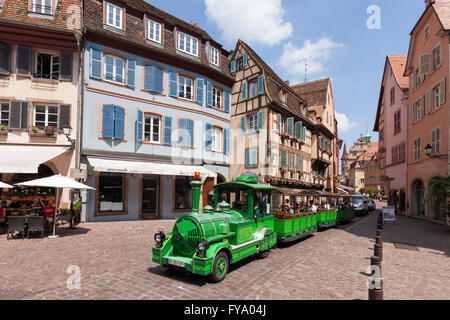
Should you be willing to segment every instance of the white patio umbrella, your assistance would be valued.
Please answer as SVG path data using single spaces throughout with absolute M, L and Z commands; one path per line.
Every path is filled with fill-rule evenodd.
M 16 185 L 20 186 L 37 187 L 46 187 L 60 189 L 66 188 L 71 189 L 91 190 L 95 190 L 95 189 L 84 184 L 77 182 L 70 178 L 60 175 L 54 175 L 54 176 L 38 179 L 16 184 Z M 56 230 L 56 214 L 55 214 L 53 226 L 53 235 L 49 238 L 56 238 L 59 237 L 55 234 Z M 56 206 L 58 205 L 59 199 L 59 194 L 60 193 L 56 192 Z
M 0 183 L 0 189 L 5 188 L 7 189 L 14 188 L 14 187 L 8 184 L 1 182 Z

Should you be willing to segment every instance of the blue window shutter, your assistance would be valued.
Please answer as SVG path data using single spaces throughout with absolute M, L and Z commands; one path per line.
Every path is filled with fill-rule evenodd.
M 212 149 L 212 125 L 208 123 L 206 123 L 205 140 L 205 145 L 206 151 L 211 151 Z
M 194 147 L 194 121 L 189 119 L 188 119 L 186 123 L 187 123 L 187 132 L 188 132 L 190 136 L 190 140 L 188 146 L 192 148 Z
M 207 107 L 212 107 L 213 101 L 213 94 L 212 90 L 213 90 L 212 86 L 212 82 L 211 81 L 207 81 Z
M 231 95 L 229 90 L 226 90 L 225 93 L 224 110 L 226 113 L 230 113 L 231 101 Z
M 187 146 L 186 137 L 186 119 L 179 118 L 178 120 L 177 127 L 177 144 L 180 146 Z
M 303 139 L 306 143 L 306 126 L 303 126 Z
M 229 154 L 230 152 L 230 146 L 231 148 L 230 141 L 230 129 L 226 128 L 224 130 L 224 152 L 225 154 Z
M 164 73 L 163 69 L 157 66 L 153 66 L 153 91 L 161 94 L 163 93 L 163 89 L 164 87 L 163 83 L 164 77 Z
M 102 79 L 102 51 L 96 48 L 92 47 L 90 49 L 90 77 L 93 78 L 98 79 Z
M 136 60 L 132 58 L 128 58 L 130 59 L 127 59 L 127 86 L 134 88 L 135 86 L 135 78 L 136 64 Z
M 258 111 L 257 118 L 257 130 L 262 130 L 264 125 L 264 111 L 260 111 L 259 113 Z
M 247 98 L 247 82 L 243 82 L 242 85 L 241 90 L 241 94 L 242 100 L 246 100 Z
M 196 89 L 196 101 L 199 105 L 203 106 L 204 87 L 204 79 L 200 78 L 197 78 L 196 83 L 197 88 Z
M 136 126 L 136 138 L 138 141 L 142 141 L 143 139 L 143 113 L 139 108 L 138 111 Z
M 177 97 L 178 95 L 178 76 L 177 72 L 174 71 L 170 71 L 169 76 L 170 85 L 169 86 L 169 95 L 172 97 Z
M 278 114 L 276 114 L 277 120 L 277 133 L 281 133 L 281 114 L 276 113 Z
M 297 139 L 301 139 L 302 131 L 302 122 L 296 122 L 295 125 L 295 136 Z
M 233 73 L 236 71 L 236 60 L 232 60 L 230 66 L 230 72 Z
M 114 112 L 115 106 L 113 105 L 103 105 L 102 110 L 102 137 L 105 138 L 113 138 L 114 136 Z
M 246 167 L 249 167 L 249 149 L 246 149 L 245 152 L 245 163 Z
M 319 137 L 319 149 L 322 149 L 322 137 Z
M 280 150 L 280 167 L 283 168 L 287 168 L 287 151 L 285 150 Z
M 146 64 L 145 66 L 144 77 L 144 90 L 147 91 L 152 91 L 153 89 L 153 66 L 151 65 Z
M 258 78 L 258 94 L 263 94 L 264 92 L 264 75 L 260 75 Z
M 288 118 L 287 121 L 287 132 L 290 137 L 292 137 L 294 134 L 294 118 Z
M 242 117 L 241 118 L 241 129 L 242 133 L 245 133 L 246 131 L 246 117 L 244 116 Z
M 123 140 L 125 137 L 125 109 L 119 106 L 115 106 L 115 110 L 114 129 L 114 138 L 117 139 Z
M 246 53 L 244 54 L 243 55 L 243 66 L 245 67 L 247 65 L 248 59 L 248 54 Z
M 172 117 L 164 117 L 164 145 L 169 146 L 173 145 L 172 144 Z

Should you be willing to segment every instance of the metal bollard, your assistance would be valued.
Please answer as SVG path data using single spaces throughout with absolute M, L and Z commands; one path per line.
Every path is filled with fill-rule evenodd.
M 382 245 L 378 244 L 375 244 L 374 247 L 374 256 L 375 256 L 379 257 L 382 262 Z
M 377 228 L 376 235 L 377 236 L 383 237 L 382 236 L 382 230 Z
M 376 240 L 375 243 L 381 245 L 383 244 L 382 236 L 376 236 Z
M 375 265 L 379 267 L 380 269 L 380 274 L 381 272 L 381 259 L 377 256 L 372 256 L 370 259 L 372 267 L 374 265 Z M 381 274 L 380 275 L 381 277 Z
M 369 286 L 368 291 L 368 299 L 371 300 L 383 300 L 383 280 L 381 277 L 381 261 L 379 257 L 373 256 L 371 258 L 371 265 L 374 266 L 378 266 L 379 270 L 379 271 L 378 275 L 376 272 L 370 276 L 373 281 L 371 286 Z M 379 285 L 380 286 L 375 286 L 378 281 Z
M 383 290 L 382 288 L 380 289 L 369 289 L 368 296 L 369 294 L 369 300 L 383 300 Z

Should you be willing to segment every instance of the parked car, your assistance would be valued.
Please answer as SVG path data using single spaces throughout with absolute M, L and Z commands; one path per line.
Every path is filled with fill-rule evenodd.
M 368 206 L 369 212 L 375 211 L 376 209 L 376 205 L 374 201 L 370 198 L 368 200 Z
M 355 212 L 355 216 L 361 216 L 366 215 L 369 213 L 368 198 L 368 197 L 361 195 L 355 195 L 353 201 L 354 210 Z

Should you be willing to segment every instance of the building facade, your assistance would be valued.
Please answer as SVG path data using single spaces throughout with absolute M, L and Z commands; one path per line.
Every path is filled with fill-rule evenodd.
M 206 205 L 214 184 L 228 180 L 230 156 L 230 112 L 232 79 L 229 71 L 228 52 L 196 24 L 189 24 L 154 7 L 144 1 L 86 0 L 84 10 L 86 30 L 84 76 L 83 142 L 82 147 L 83 162 L 88 170 L 88 184 L 96 188 L 97 192 L 90 192 L 85 198 L 85 220 L 90 221 L 147 219 L 175 217 L 192 210 L 191 182 L 195 172 L 200 172 L 203 182 L 203 204 Z
M 1 107 L 0 118 L 0 170 L 1 180 L 11 184 L 56 174 L 67 176 L 73 175 L 73 170 L 79 168 L 78 154 L 80 133 L 78 122 L 81 59 L 80 55 L 82 32 L 82 9 L 80 1 L 70 0 L 49 1 L 27 0 L 1 0 L 0 5 L 0 103 Z M 32 196 L 39 196 L 44 200 L 55 199 L 53 191 L 42 188 L 29 195 L 19 194 L 23 201 L 31 200 Z M 64 190 L 59 205 L 68 208 L 70 200 L 69 192 Z M 68 137 L 62 131 L 69 128 L 73 130 Z
M 321 124 L 310 118 L 310 114 L 304 100 L 290 87 L 288 83 L 280 79 L 266 63 L 245 43 L 239 40 L 230 59 L 231 72 L 235 80 L 232 90 L 231 109 L 232 149 L 233 158 L 230 168 L 230 180 L 243 174 L 252 175 L 258 178 L 260 182 L 268 183 L 274 186 L 297 189 L 316 189 L 321 190 L 326 188 L 325 168 L 330 164 L 330 156 L 325 150 L 326 146 L 325 139 L 333 140 L 333 134 L 323 129 Z M 317 162 L 324 163 L 320 167 Z M 319 136 L 313 132 L 320 132 Z
M 450 152 L 449 137 L 449 117 L 450 103 L 448 95 L 450 62 L 449 55 L 450 8 L 447 1 L 437 0 L 435 1 L 426 1 L 426 9 L 411 32 L 409 53 L 404 75 L 410 78 L 408 118 L 408 153 L 407 214 L 414 216 L 439 221 L 444 221 L 444 213 L 440 208 L 439 202 L 429 197 L 429 193 L 427 188 L 429 179 L 437 175 L 448 176 L 450 168 L 448 157 Z M 432 156 L 425 155 L 424 149 L 429 145 L 432 150 Z
M 347 153 L 347 148 L 345 144 L 344 146 L 343 153 L 341 159 L 341 175 L 343 180 L 343 184 L 350 186 L 355 185 L 354 180 L 350 181 L 351 180 L 350 175 L 350 169 L 353 162 L 357 160 L 357 158 L 365 153 L 371 146 L 371 136 L 368 129 L 366 134 L 363 138 L 362 133 L 360 138 L 356 141 L 354 143 L 351 149 Z
M 383 183 L 386 186 L 384 190 L 386 195 L 388 195 L 388 204 L 396 207 L 398 213 L 406 213 L 407 168 L 407 157 L 408 153 L 407 149 L 408 109 L 408 97 L 409 79 L 403 75 L 405 69 L 407 57 L 406 55 L 389 55 L 386 59 L 380 93 L 377 114 L 375 122 L 374 131 L 379 133 L 379 159 L 381 166 L 381 175 L 379 183 Z
M 350 187 L 353 187 L 356 193 L 365 193 L 366 189 L 367 180 L 366 179 L 366 167 L 369 168 L 368 165 L 372 160 L 377 163 L 376 166 L 379 172 L 380 165 L 376 156 L 378 153 L 378 142 L 370 142 L 370 146 L 363 154 L 359 155 L 356 159 L 352 161 L 350 165 L 348 179 Z M 380 172 L 377 174 L 380 175 Z

